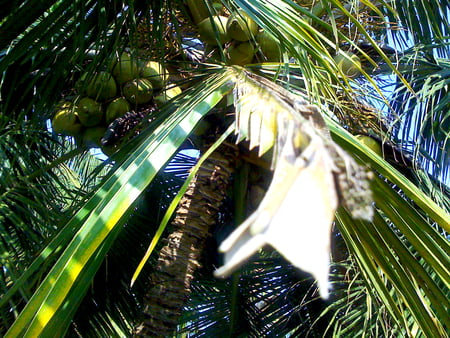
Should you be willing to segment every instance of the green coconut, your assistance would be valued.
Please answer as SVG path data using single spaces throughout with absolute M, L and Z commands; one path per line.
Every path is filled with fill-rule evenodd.
M 281 51 L 278 40 L 270 34 L 264 31 L 257 33 L 256 40 L 261 50 L 267 61 L 272 62 L 281 62 Z
M 258 33 L 258 26 L 255 21 L 242 10 L 239 10 L 235 13 L 234 13 L 228 18 L 226 28 L 229 37 L 235 40 L 240 41 L 247 41 L 249 40 Z
M 208 7 L 204 1 L 202 0 L 187 0 L 185 1 L 188 7 L 192 17 L 193 21 L 197 24 L 207 17 L 209 17 L 209 12 L 210 14 Z M 223 8 L 223 3 L 219 0 L 213 0 L 211 9 L 214 13 L 218 13 L 222 12 Z
M 220 16 L 216 15 L 217 16 L 212 16 L 212 22 L 209 17 L 201 21 L 198 25 L 199 33 L 202 40 L 206 43 L 212 45 L 217 45 L 221 44 L 221 45 L 230 40 L 230 39 L 227 33 L 226 27 L 228 18 L 224 16 Z M 217 37 L 216 35 L 216 31 L 217 29 Z M 215 25 L 216 29 L 214 29 Z
M 373 138 L 369 136 L 363 135 L 356 135 L 356 137 L 359 141 L 365 145 L 377 154 L 382 157 L 383 156 L 383 152 L 381 146 L 379 142 Z
M 82 128 L 82 125 L 79 120 L 74 110 L 72 103 L 68 103 L 60 104 L 52 120 L 52 127 L 54 132 L 70 136 L 78 136 Z
M 266 194 L 266 190 L 261 186 L 256 184 L 250 186 L 249 193 L 248 197 L 250 205 L 255 209 L 259 206 Z
M 355 78 L 360 74 L 361 62 L 359 57 L 353 53 L 349 52 L 340 51 L 334 58 L 334 60 L 341 72 L 346 76 L 350 78 Z
M 127 52 L 123 52 L 120 57 L 116 64 L 115 64 L 113 68 L 112 73 L 119 84 L 121 85 L 134 79 L 139 77 L 140 67 L 137 59 L 132 57 Z
M 86 92 L 87 96 L 91 97 L 99 101 L 104 101 L 108 99 L 113 98 L 117 93 L 117 86 L 113 76 L 110 73 L 102 71 L 95 75 L 93 79 L 89 82 L 86 88 Z
M 239 44 L 230 46 L 225 50 L 225 54 L 227 59 L 227 63 L 231 65 L 245 65 L 251 63 L 253 59 L 255 52 L 255 47 L 249 42 L 244 42 Z
M 143 61 L 139 63 L 141 68 L 140 73 L 140 77 L 150 80 L 154 89 L 160 89 L 164 87 L 168 80 L 169 76 L 168 72 L 162 64 L 156 61 Z
M 97 127 L 86 128 L 83 133 L 82 138 L 83 143 L 86 147 L 91 148 L 100 148 L 101 146 L 101 140 L 105 133 L 107 129 L 106 127 L 102 126 L 95 126 Z
M 87 127 L 97 126 L 102 120 L 103 116 L 103 112 L 101 108 L 101 104 L 91 98 L 87 97 L 83 97 L 76 102 L 76 113 L 81 123 L 82 124 Z
M 163 91 L 158 95 L 154 97 L 155 102 L 160 105 L 164 104 L 172 99 L 178 95 L 182 93 L 182 91 L 180 87 L 178 86 L 173 86 L 173 87 L 166 89 L 168 90 Z
M 151 82 L 147 79 L 134 79 L 134 80 L 126 83 L 123 88 L 123 93 L 127 100 L 134 104 L 143 104 L 148 102 L 152 99 L 153 93 L 153 88 Z
M 120 97 L 115 99 L 111 102 L 108 105 L 105 112 L 105 119 L 107 124 L 109 124 L 117 118 L 122 116 L 129 111 L 130 111 L 131 108 L 129 102 L 124 98 Z

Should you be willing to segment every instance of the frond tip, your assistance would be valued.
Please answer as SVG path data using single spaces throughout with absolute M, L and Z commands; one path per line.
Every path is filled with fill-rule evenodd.
M 328 277 L 330 250 L 330 233 L 336 210 L 339 204 L 347 208 L 354 217 L 371 220 L 373 213 L 367 172 L 361 167 L 342 149 L 332 141 L 320 112 L 314 107 L 280 87 L 262 78 L 242 72 L 238 78 L 235 90 L 236 114 L 238 141 L 249 140 L 251 148 L 258 146 L 261 154 L 274 147 L 272 164 L 274 168 L 274 176 L 267 192 L 258 209 L 221 244 L 219 250 L 225 253 L 225 265 L 215 272 L 216 276 L 225 277 L 229 275 L 242 263 L 266 244 L 271 245 L 295 266 L 313 275 L 317 280 L 322 298 L 328 298 Z

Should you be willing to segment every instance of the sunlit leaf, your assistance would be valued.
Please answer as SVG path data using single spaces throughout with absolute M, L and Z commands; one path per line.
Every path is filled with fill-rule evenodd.
M 184 140 L 196 124 L 222 97 L 226 91 L 230 90 L 228 76 L 219 76 L 211 81 L 214 83 L 203 100 L 199 100 L 192 105 L 184 104 L 184 113 L 162 125 L 135 150 L 134 157 L 130 158 L 109 177 L 87 204 L 70 222 L 77 223 L 83 221 L 82 225 L 46 278 L 15 322 L 10 328 L 6 336 L 14 336 L 21 334 L 28 336 L 34 336 L 39 335 L 56 315 L 69 294 L 72 286 L 76 283 L 85 266 L 111 232 L 115 229 L 120 219 L 141 192 L 155 176 L 158 170 L 162 167 Z M 86 214 L 86 210 L 91 210 L 86 220 L 80 219 L 79 214 Z M 88 287 L 87 282 L 84 287 Z

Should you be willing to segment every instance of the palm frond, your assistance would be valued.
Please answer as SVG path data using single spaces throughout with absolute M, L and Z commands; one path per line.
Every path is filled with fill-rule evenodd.
M 417 181 L 417 186 L 423 191 L 444 210 L 450 210 L 450 188 L 431 176 L 423 170 L 416 171 Z
M 136 149 L 104 182 L 97 191 L 86 203 L 83 207 L 65 226 L 68 231 L 64 239 L 67 243 L 64 251 L 15 322 L 10 328 L 7 335 L 13 335 L 17 332 L 37 333 L 52 327 L 55 319 L 63 320 L 60 327 L 67 327 L 71 316 L 66 316 L 64 303 L 78 301 L 79 295 L 72 293 L 74 287 L 80 292 L 86 290 L 96 268 L 105 254 L 120 226 L 122 216 L 151 181 L 159 170 L 186 138 L 196 124 L 222 97 L 230 88 L 228 75 L 220 74 L 199 85 L 207 89 L 199 95 L 195 95 L 181 105 L 181 113 L 173 116 L 157 127 L 150 137 L 143 139 Z M 61 245 L 61 241 L 43 251 L 47 255 Z M 35 269 L 46 260 L 41 256 L 36 260 Z M 83 270 L 84 263 L 89 267 L 88 271 Z M 41 307 L 42 302 L 46 303 L 46 307 Z M 60 312 L 65 320 L 58 316 Z M 101 254 L 97 255 L 99 249 Z M 39 307 L 43 312 L 38 311 Z
M 347 243 L 355 255 L 368 286 L 385 306 L 398 329 L 410 336 L 418 329 L 425 334 L 432 334 L 443 335 L 448 324 L 445 318 L 441 317 L 441 312 L 447 305 L 436 309 L 431 303 L 433 298 L 442 300 L 447 298 L 448 288 L 440 286 L 442 282 L 438 279 L 429 281 L 434 289 L 430 294 L 431 298 L 425 295 L 430 290 L 430 286 L 421 278 L 428 275 L 425 271 L 417 275 L 406 265 L 415 263 L 416 259 L 411 253 L 402 252 L 401 246 L 396 245 L 402 240 L 392 237 L 387 237 L 393 230 L 386 227 L 380 227 L 383 223 L 382 218 L 377 216 L 373 223 L 374 227 L 361 229 L 362 224 L 352 223 L 349 217 L 339 213 L 337 218 L 339 227 Z M 436 266 L 432 266 L 435 272 L 437 270 Z M 385 204 L 380 206 L 384 210 Z
M 125 223 L 98 270 L 85 297 L 79 307 L 77 307 L 69 331 L 82 336 L 124 336 L 133 330 L 142 307 L 142 300 L 146 291 L 146 284 L 143 279 L 139 279 L 131 289 L 130 284 L 134 270 L 144 253 L 147 245 L 151 239 L 163 214 L 160 210 L 165 210 L 173 197 L 182 184 L 183 179 L 179 177 L 187 174 L 186 168 L 190 168 L 193 164 L 191 159 L 177 153 L 167 167 L 174 165 L 181 167 L 176 170 L 171 169 L 171 173 L 160 172 L 133 205 L 128 216 L 124 217 Z M 153 257 L 143 269 L 144 274 L 151 273 L 156 260 Z M 128 255 L 123 255 L 124 251 Z
M 362 272 L 366 280 L 370 280 L 371 288 L 377 290 L 387 309 L 400 327 L 407 332 L 415 325 L 428 334 L 441 334 L 448 324 L 440 317 L 440 313 L 443 309 L 431 309 L 428 302 L 423 300 L 422 292 L 429 293 L 427 297 L 439 299 L 447 297 L 448 289 L 448 272 L 442 270 L 442 262 L 449 262 L 448 254 L 442 254 L 448 250 L 448 243 L 445 238 L 449 228 L 450 221 L 449 216 L 410 182 L 389 165 L 371 157 L 370 152 L 366 151 L 363 161 L 369 163 L 392 182 L 400 187 L 403 193 L 420 206 L 434 220 L 426 220 L 405 197 L 398 196 L 391 186 L 379 185 L 381 181 L 377 178 L 373 191 L 376 204 L 382 211 L 384 216 L 389 219 L 389 226 L 382 217 L 377 216 L 371 224 L 375 227 L 373 231 L 366 232 L 368 223 L 358 225 L 353 223 L 350 217 L 338 213 L 338 218 L 339 229 L 343 234 L 347 244 L 358 260 Z M 405 285 L 402 278 L 395 277 L 397 273 L 393 273 L 390 267 L 397 260 L 401 262 L 401 266 L 397 264 L 400 273 L 408 275 L 416 268 L 407 268 L 407 264 L 415 264 L 416 258 L 409 252 L 403 251 L 399 242 L 404 242 L 405 238 L 415 253 L 424 259 L 424 264 L 422 268 L 426 270 L 421 276 L 431 273 L 427 269 L 432 269 L 432 276 L 440 276 L 429 282 L 432 286 L 433 292 L 421 278 L 409 285 Z M 403 298 L 407 304 L 408 314 L 414 316 L 413 325 L 404 321 L 407 316 L 399 312 L 396 303 Z M 400 294 L 391 295 L 392 291 L 384 286 L 383 278 L 379 278 L 376 265 L 382 269 L 385 276 Z M 381 243 L 385 243 L 386 247 L 379 252 L 366 253 L 368 249 L 380 248 Z M 378 256 L 389 257 L 389 261 L 378 261 Z M 332 128 L 334 135 L 338 138 L 340 132 Z M 422 242 L 423 237 L 434 238 L 430 241 Z M 352 236 L 357 234 L 362 237 L 356 241 Z M 430 257 L 436 254 L 440 257 L 435 261 Z M 437 223 L 439 231 L 435 230 L 433 221 Z M 393 231 L 395 236 L 386 237 Z M 375 239 L 377 233 L 383 237 Z M 398 227 L 397 231 L 388 227 Z M 369 233 L 372 237 L 369 244 Z M 371 262 L 374 258 L 378 263 Z M 421 317 L 428 313 L 427 318 Z M 386 255 L 388 251 L 394 252 Z
M 401 327 L 396 326 L 386 309 L 386 305 L 381 302 L 372 292 L 367 292 L 367 287 L 356 262 L 354 257 L 350 255 L 347 259 L 334 264 L 331 268 L 333 281 L 333 302 L 329 304 L 323 314 L 328 314 L 330 319 L 326 333 L 334 337 L 347 336 L 351 335 L 357 337 L 366 335 L 391 337 L 402 335 L 402 331 Z
M 31 296 L 31 291 L 36 280 L 41 277 L 39 273 L 32 275 L 28 284 L 23 284 L 16 288 L 17 294 L 12 298 L 6 295 L 8 290 L 15 287 L 14 283 L 26 270 L 42 247 L 59 231 L 63 223 L 70 215 L 76 202 L 83 198 L 78 178 L 70 168 L 62 166 L 53 170 L 48 168 L 49 164 L 56 160 L 56 154 L 62 151 L 62 145 L 57 142 L 49 132 L 41 130 L 29 122 L 14 124 L 8 120 L 2 130 L 0 137 L 0 156 L 2 160 L 2 169 L 0 173 L 0 186 L 2 191 L 0 213 L 0 230 L 2 238 L 0 244 L 2 272 L 0 282 L 2 295 L 1 316 L 2 323 L 0 331 L 4 332 L 16 313 Z
M 397 117 L 397 121 L 394 125 L 393 136 L 404 142 L 404 149 L 408 152 L 412 153 L 422 167 L 444 182 L 447 180 L 449 163 L 449 140 L 448 135 L 450 128 L 448 112 L 449 95 L 448 88 L 450 63 L 446 60 L 426 56 L 423 52 L 428 49 L 424 48 L 420 51 L 413 50 L 405 55 L 401 61 L 405 66 L 404 72 L 414 90 L 414 94 L 407 90 L 401 85 L 397 86 L 392 98 L 392 107 Z
M 406 39 L 406 45 L 427 45 L 432 44 L 436 47 L 428 50 L 427 54 L 432 56 L 435 52 L 438 57 L 444 58 L 448 58 L 450 51 L 447 44 L 450 33 L 450 27 L 448 19 L 448 12 L 450 5 L 447 1 L 432 0 L 428 1 L 422 0 L 412 0 L 398 1 L 393 1 L 393 7 L 395 8 L 397 17 L 393 17 L 392 14 L 388 14 L 394 22 L 399 22 L 402 30 L 392 31 L 394 37 L 398 39 L 401 46 Z

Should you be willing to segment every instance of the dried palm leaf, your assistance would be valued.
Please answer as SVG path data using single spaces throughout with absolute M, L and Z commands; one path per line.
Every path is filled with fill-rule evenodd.
M 347 208 L 355 218 L 371 219 L 373 214 L 368 180 L 370 175 L 343 150 L 332 141 L 324 120 L 317 108 L 275 84 L 261 77 L 242 71 L 238 74 L 234 91 L 236 106 L 236 129 L 238 141 L 248 140 L 250 149 L 258 147 L 260 156 L 273 148 L 272 166 L 274 170 L 274 177 L 268 190 L 257 210 L 224 241 L 220 247 L 220 251 L 225 252 L 225 265 L 216 271 L 216 276 L 226 277 L 247 259 L 265 245 L 269 244 L 275 248 L 295 266 L 310 273 L 318 280 L 321 297 L 328 298 L 328 275 L 330 251 L 330 232 L 335 212 L 339 204 Z

